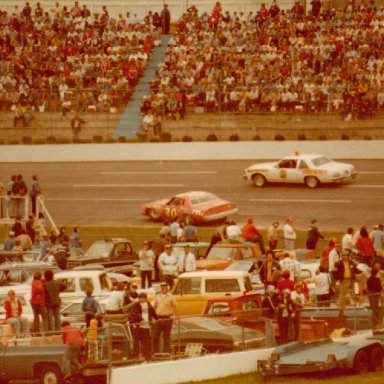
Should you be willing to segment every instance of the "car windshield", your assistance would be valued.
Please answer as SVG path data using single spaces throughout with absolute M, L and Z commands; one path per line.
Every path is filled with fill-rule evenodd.
M 195 198 L 191 200 L 191 205 L 196 205 L 204 203 L 211 201 L 217 200 L 217 197 L 214 195 L 210 194 L 206 194 L 198 198 Z
M 207 257 L 209 259 L 223 259 L 236 260 L 237 248 L 229 248 L 213 247 L 210 251 Z
M 92 244 L 85 254 L 86 257 L 107 257 L 111 254 L 113 246 L 113 243 L 107 242 L 97 242 Z
M 317 167 L 327 164 L 331 163 L 333 161 L 328 158 L 324 156 L 320 157 L 317 158 L 313 159 L 312 158 L 312 163 Z
M 193 329 L 199 329 L 204 328 L 204 329 L 213 331 L 214 330 L 220 330 L 226 328 L 228 328 L 232 326 L 232 324 L 226 322 L 215 320 L 217 319 L 202 318 L 204 319 L 199 319 L 193 324 L 189 323 L 189 324 L 185 326 L 190 330 Z

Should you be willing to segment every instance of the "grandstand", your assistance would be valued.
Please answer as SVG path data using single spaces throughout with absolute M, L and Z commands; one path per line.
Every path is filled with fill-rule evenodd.
M 25 1 L 13 0 L 1 5 L 0 12 L 0 142 L 72 142 L 71 123 L 76 111 L 85 122 L 80 137 L 82 141 L 109 141 L 122 137 L 130 139 L 138 136 L 143 140 L 155 140 L 154 133 L 169 132 L 175 140 L 205 140 L 209 134 L 221 139 L 287 139 L 382 138 L 382 118 L 384 102 L 383 54 L 384 8 L 376 5 L 373 0 L 364 0 L 360 3 L 324 1 L 320 9 L 314 1 L 304 4 L 281 1 L 265 5 L 256 1 L 223 1 L 219 4 L 198 0 L 193 5 L 168 0 L 172 21 L 170 36 L 162 36 L 162 1 L 111 1 L 106 2 L 40 1 L 40 5 L 30 2 L 30 10 Z

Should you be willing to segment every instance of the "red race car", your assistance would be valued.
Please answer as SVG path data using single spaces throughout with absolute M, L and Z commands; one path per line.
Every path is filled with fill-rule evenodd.
M 219 198 L 211 193 L 202 191 L 192 191 L 179 194 L 169 199 L 165 199 L 143 204 L 142 209 L 142 214 L 149 217 L 152 221 L 170 220 L 177 218 L 183 220 L 187 223 L 201 224 L 224 221 L 230 215 L 236 213 L 238 209 L 236 204 Z

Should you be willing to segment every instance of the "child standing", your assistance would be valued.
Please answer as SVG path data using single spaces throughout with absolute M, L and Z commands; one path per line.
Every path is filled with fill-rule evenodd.
M 82 304 L 82 310 L 85 314 L 85 317 L 86 327 L 89 328 L 91 320 L 94 319 L 97 312 L 101 312 L 99 304 L 96 300 L 92 295 L 93 293 L 93 289 L 89 287 L 86 290 L 86 296 L 83 301 Z
M 87 334 L 88 356 L 88 361 L 94 362 L 99 360 L 98 347 L 98 326 L 99 322 L 98 315 L 97 317 L 90 320 L 90 324 L 88 328 Z

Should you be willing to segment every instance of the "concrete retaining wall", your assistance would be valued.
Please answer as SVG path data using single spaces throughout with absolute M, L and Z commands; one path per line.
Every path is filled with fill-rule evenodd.
M 287 155 L 293 154 L 295 150 L 299 150 L 303 153 L 318 153 L 326 155 L 334 159 L 384 159 L 384 141 L 354 141 L 293 141 L 277 142 L 273 141 L 253 142 L 203 142 L 181 143 L 150 143 L 136 144 L 128 143 L 118 144 L 36 145 L 30 146 L 26 145 L 0 146 L 0 161 L 5 162 L 67 162 L 90 161 L 140 161 L 203 160 L 226 160 L 277 159 Z
M 111 384 L 168 384 L 183 383 L 191 381 L 198 381 L 214 379 L 235 375 L 255 372 L 257 369 L 257 359 L 267 359 L 273 349 L 263 349 L 261 350 L 253 350 L 242 352 L 217 355 L 211 355 L 188 359 L 161 362 L 117 368 L 112 370 Z

